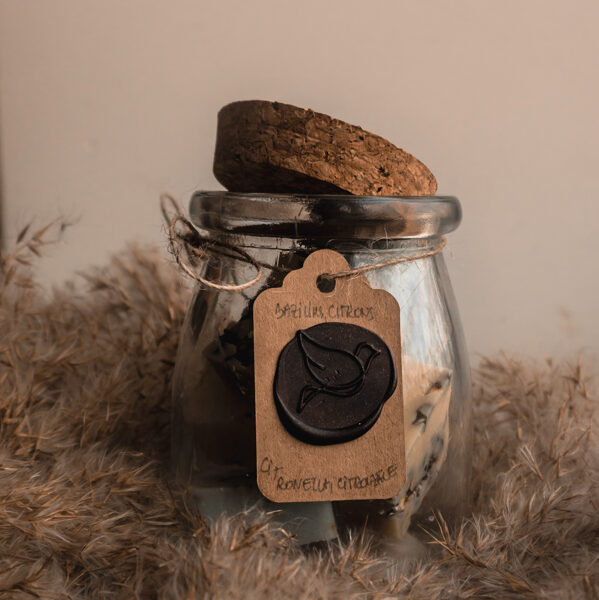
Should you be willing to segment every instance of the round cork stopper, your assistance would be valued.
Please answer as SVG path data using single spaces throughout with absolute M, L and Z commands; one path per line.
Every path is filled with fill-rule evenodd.
M 412 155 L 379 136 L 324 114 L 277 102 L 255 101 L 236 101 L 219 110 L 217 136 L 213 170 L 217 180 L 230 191 L 239 192 L 334 194 L 413 196 L 434 195 L 437 188 L 436 179 L 426 166 Z

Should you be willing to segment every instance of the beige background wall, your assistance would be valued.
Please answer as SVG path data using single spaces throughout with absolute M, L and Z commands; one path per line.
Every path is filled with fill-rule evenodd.
M 44 280 L 56 282 L 120 249 L 130 239 L 164 242 L 156 199 L 166 189 L 185 202 L 195 188 L 220 188 L 210 172 L 218 107 L 235 99 L 277 99 L 327 112 L 381 134 L 424 160 L 438 177 L 440 193 L 457 194 L 464 205 L 464 224 L 450 239 L 448 260 L 472 353 L 506 350 L 541 355 L 599 349 L 598 284 L 599 46 L 599 4 L 593 0 L 567 2 L 552 0 L 453 1 L 298 1 L 0 0 L 0 137 L 5 226 L 8 238 L 34 216 L 41 223 L 61 212 L 81 219 L 42 265 Z

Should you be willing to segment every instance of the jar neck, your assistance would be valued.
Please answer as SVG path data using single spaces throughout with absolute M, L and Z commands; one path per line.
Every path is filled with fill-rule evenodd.
M 461 220 L 461 206 L 456 198 L 447 196 L 410 198 L 402 197 L 363 197 L 346 195 L 340 196 L 245 194 L 226 192 L 197 192 L 191 199 L 190 216 L 193 223 L 204 235 L 244 248 L 260 248 L 280 250 L 310 250 L 340 247 L 383 251 L 422 246 L 421 240 L 435 240 L 456 228 Z
M 440 244 L 441 236 L 434 236 L 423 238 L 385 238 L 381 239 L 333 238 L 318 238 L 306 239 L 234 234 L 219 232 L 211 232 L 199 230 L 204 234 L 216 240 L 247 250 L 270 250 L 281 253 L 294 252 L 307 253 L 322 249 L 330 249 L 345 254 L 354 254 L 378 252 L 394 254 L 414 253 L 436 248 Z

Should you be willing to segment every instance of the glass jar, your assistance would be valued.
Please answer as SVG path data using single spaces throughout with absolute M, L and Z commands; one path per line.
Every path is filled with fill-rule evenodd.
M 367 521 L 368 527 L 390 541 L 405 537 L 410 523 L 437 508 L 448 519 L 465 514 L 469 507 L 471 459 L 471 410 L 468 360 L 458 313 L 442 252 L 365 272 L 371 287 L 385 289 L 397 299 L 400 309 L 407 482 L 398 496 L 388 500 L 275 504 L 262 497 L 256 486 L 252 308 L 254 300 L 263 289 L 280 285 L 287 271 L 300 268 L 310 252 L 325 248 L 342 253 L 351 268 L 436 251 L 444 235 L 457 228 L 462 216 L 456 197 L 381 197 L 245 194 L 225 192 L 197 192 L 190 202 L 190 219 L 203 236 L 241 248 L 269 267 L 260 281 L 241 292 L 198 287 L 185 319 L 176 361 L 173 392 L 172 463 L 178 479 L 194 494 L 205 517 L 211 520 L 223 512 L 234 513 L 256 504 L 280 510 L 278 519 L 304 543 L 326 540 Z M 256 268 L 225 253 L 209 256 L 199 275 L 215 282 L 240 284 L 254 279 Z

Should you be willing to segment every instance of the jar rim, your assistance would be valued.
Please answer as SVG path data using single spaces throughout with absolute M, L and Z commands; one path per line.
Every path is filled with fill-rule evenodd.
M 462 212 L 459 200 L 453 196 L 360 196 L 337 194 L 332 195 L 247 193 L 223 191 L 198 191 L 191 197 L 189 210 L 192 223 L 201 230 L 217 234 L 248 235 L 266 237 L 311 238 L 376 239 L 428 238 L 443 235 L 456 229 L 461 220 Z

